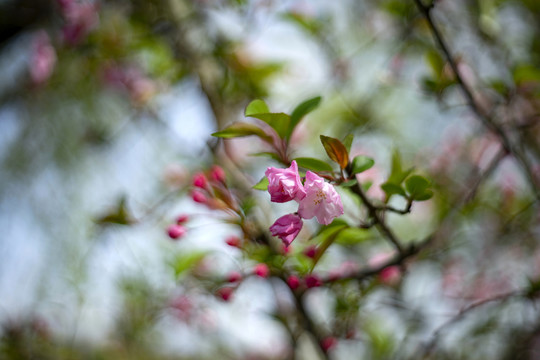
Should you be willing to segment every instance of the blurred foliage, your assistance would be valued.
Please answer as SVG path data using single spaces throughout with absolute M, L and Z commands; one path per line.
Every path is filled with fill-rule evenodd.
M 115 359 L 222 358 L 271 359 L 300 357 L 394 359 L 535 359 L 538 353 L 539 314 L 536 305 L 540 274 L 538 179 L 540 159 L 540 4 L 534 0 L 347 1 L 337 4 L 315 1 L 105 0 L 99 2 L 70 0 L 0 1 L 0 132 L 6 131 L 0 154 L 0 208 L 7 219 L 12 205 L 29 198 L 28 207 L 38 221 L 24 226 L 42 230 L 63 276 L 52 270 L 37 281 L 45 288 L 57 278 L 75 279 L 76 312 L 84 308 L 83 286 L 93 287 L 79 272 L 92 272 L 92 254 L 110 251 L 108 241 L 88 243 L 86 237 L 144 233 L 145 225 L 162 230 L 178 210 L 161 210 L 189 202 L 188 191 L 199 208 L 179 205 L 185 213 L 191 211 L 207 221 L 217 219 L 237 231 L 228 238 L 210 225 L 198 225 L 225 249 L 205 249 L 176 238 L 168 242 L 156 235 L 163 268 L 140 261 L 141 275 L 120 271 L 116 285 L 120 300 L 105 342 L 89 343 L 61 335 L 62 322 L 38 306 L 31 314 L 6 314 L 1 318 L 0 357 L 10 359 Z M 268 178 L 262 176 L 266 166 L 287 166 L 295 159 L 302 175 L 312 170 L 339 188 L 346 214 L 325 227 L 307 221 L 294 244 L 287 248 L 266 230 L 281 210 L 271 207 L 267 198 Z M 104 173 L 105 180 L 90 187 L 84 182 L 89 159 L 111 158 L 112 168 L 131 172 L 114 149 L 128 132 L 140 140 L 156 136 L 152 144 L 164 153 L 173 152 L 190 164 L 166 185 L 154 178 L 150 207 L 131 200 L 136 194 L 116 197 L 111 206 L 88 210 L 84 205 L 99 197 L 97 190 L 117 189 L 110 168 L 98 164 L 90 170 Z M 237 341 L 215 313 L 261 277 L 275 296 L 268 312 L 288 339 L 268 353 Z M 213 120 L 204 151 L 170 138 L 172 120 L 162 111 L 168 95 L 187 92 L 192 87 Z M 162 350 L 163 326 L 178 324 L 206 347 L 197 354 Z M 465 85 L 471 89 L 473 102 L 516 146 L 503 150 L 499 138 L 481 125 L 463 95 Z M 452 62 L 433 38 L 432 20 L 450 47 Z M 189 139 L 191 125 L 201 120 L 185 116 L 181 120 L 182 135 Z M 252 299 L 239 304 L 241 318 L 263 292 L 256 289 Z M 521 152 L 535 179 L 528 178 L 514 151 Z M 190 184 L 191 173 L 200 171 L 207 184 Z M 291 58 L 265 55 L 277 48 L 294 54 Z M 161 166 L 155 158 L 137 161 L 139 167 Z M 269 274 L 257 273 L 256 265 L 266 264 Z M 278 39 L 257 39 L 276 30 Z M 418 3 L 426 8 L 430 17 L 423 16 Z M 303 47 L 296 49 L 294 39 L 299 39 Z

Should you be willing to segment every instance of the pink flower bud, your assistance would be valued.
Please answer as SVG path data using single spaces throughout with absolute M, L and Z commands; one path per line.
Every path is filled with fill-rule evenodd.
M 226 176 L 224 171 L 220 166 L 214 165 L 211 170 L 211 175 L 212 179 L 218 182 L 225 183 Z
M 267 265 L 263 263 L 260 263 L 256 265 L 254 270 L 254 274 L 260 277 L 264 278 L 268 277 L 270 272 L 268 267 Z
M 326 352 L 327 352 L 336 345 L 337 345 L 337 339 L 333 337 L 329 336 L 330 337 L 326 337 L 321 340 L 321 347 L 325 353 Z
M 202 192 L 195 190 L 192 193 L 192 197 L 193 201 L 199 203 L 203 204 L 207 203 L 207 199 L 205 195 Z
M 239 248 L 241 245 L 241 240 L 239 237 L 235 236 L 230 236 L 225 240 L 226 244 L 232 247 L 235 247 Z
M 239 281 L 242 279 L 242 275 L 238 272 L 234 271 L 228 274 L 227 281 L 231 283 L 234 283 Z
M 177 239 L 183 236 L 186 232 L 186 228 L 180 225 L 174 224 L 172 225 L 171 225 L 167 228 L 167 232 L 170 238 L 173 239 Z
M 288 214 L 277 219 L 276 221 L 269 229 L 272 235 L 280 238 L 286 246 L 290 245 L 291 243 L 296 237 L 300 231 L 303 225 L 302 219 L 298 215 L 294 214 Z
M 305 219 L 310 219 L 315 216 L 320 224 L 329 225 L 334 218 L 344 214 L 343 207 L 340 196 L 336 191 L 332 185 L 324 181 L 325 180 L 311 171 L 307 171 L 304 187 L 306 195 L 300 202 L 298 212 L 300 216 Z
M 293 200 L 299 201 L 305 197 L 306 195 L 298 173 L 298 169 L 296 161 L 293 160 L 290 167 L 286 169 L 281 169 L 270 167 L 266 170 L 265 174 L 269 181 L 268 190 L 271 196 L 271 201 L 281 203 Z
M 298 277 L 294 275 L 290 275 L 287 280 L 287 283 L 289 287 L 293 290 L 297 289 L 300 285 L 300 281 Z
M 309 246 L 303 251 L 303 254 L 307 257 L 311 258 L 312 259 L 315 257 L 317 248 L 313 245 Z
M 179 224 L 179 225 L 184 223 L 188 221 L 189 219 L 189 215 L 185 214 L 181 214 L 183 215 L 178 216 L 176 220 L 176 223 Z
M 231 298 L 233 294 L 234 289 L 231 287 L 224 287 L 217 290 L 216 295 L 220 297 L 221 299 L 225 301 L 229 301 Z
M 321 280 L 318 276 L 314 274 L 310 274 L 305 277 L 305 281 L 306 285 L 308 288 L 319 287 L 322 285 L 322 281 Z
M 196 173 L 193 177 L 193 186 L 205 189 L 207 186 L 207 179 L 205 175 L 203 173 L 199 172 L 200 173 Z
M 34 40 L 33 49 L 30 61 L 30 77 L 35 84 L 42 84 L 50 77 L 54 69 L 57 59 L 55 50 L 50 41 L 48 34 L 43 29 L 37 33 Z

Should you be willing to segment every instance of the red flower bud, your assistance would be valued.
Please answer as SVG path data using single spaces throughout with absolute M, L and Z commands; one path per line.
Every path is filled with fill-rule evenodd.
M 256 265 L 254 270 L 254 274 L 260 277 L 264 278 L 268 277 L 270 272 L 268 267 L 266 264 L 262 263 Z
M 207 199 L 205 195 L 200 191 L 194 190 L 192 193 L 192 197 L 193 201 L 199 203 L 203 204 L 207 203 Z
M 196 173 L 193 177 L 193 186 L 201 188 L 203 188 L 203 189 L 207 187 L 207 181 L 206 177 L 203 173 L 199 172 L 200 173 Z
M 321 347 L 325 353 L 326 352 L 327 352 L 336 345 L 337 345 L 337 339 L 333 337 L 329 336 L 330 337 L 326 337 L 321 340 Z
M 217 290 L 216 295 L 220 297 L 221 299 L 225 301 L 229 301 L 231 299 L 234 289 L 231 287 L 224 287 Z
M 168 236 L 172 239 L 177 239 L 183 236 L 186 232 L 186 228 L 180 225 L 174 224 L 172 225 L 170 225 L 167 229 Z
M 188 221 L 189 220 L 189 216 L 185 214 L 181 214 L 183 215 L 178 216 L 176 220 L 176 223 L 180 225 L 181 224 L 182 224 Z
M 220 166 L 214 165 L 211 170 L 211 174 L 212 179 L 218 182 L 225 183 L 226 176 L 224 171 Z
M 235 236 L 231 236 L 227 238 L 225 242 L 226 242 L 226 244 L 232 247 L 238 247 L 238 249 L 241 245 L 241 241 L 239 237 Z
M 237 282 L 241 280 L 242 280 L 242 275 L 238 272 L 234 271 L 230 273 L 227 278 L 227 281 L 231 283 Z
M 317 275 L 311 274 L 307 276 L 306 275 L 305 280 L 306 286 L 309 288 L 318 287 L 322 285 L 322 281 L 321 280 Z
M 287 283 L 292 290 L 293 290 L 297 289 L 300 285 L 300 281 L 298 277 L 294 275 L 290 275 L 287 280 Z

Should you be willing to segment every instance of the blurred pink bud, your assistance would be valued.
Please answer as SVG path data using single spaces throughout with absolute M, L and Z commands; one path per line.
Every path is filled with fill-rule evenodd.
M 187 174 L 186 169 L 182 166 L 178 164 L 172 164 L 168 165 L 165 169 L 163 177 L 165 182 L 168 186 L 175 187 L 179 187 L 183 185 L 187 178 Z
M 289 287 L 293 290 L 297 289 L 300 285 L 300 281 L 298 277 L 294 275 L 290 275 L 287 279 L 287 283 Z
M 306 195 L 300 202 L 298 212 L 301 217 L 305 219 L 310 219 L 315 216 L 320 224 L 329 225 L 334 218 L 339 216 L 344 213 L 343 207 L 340 196 L 332 185 L 324 181 L 325 180 L 311 171 L 307 171 L 304 187 Z
M 235 236 L 231 236 L 227 238 L 225 242 L 226 242 L 226 244 L 232 247 L 237 247 L 238 249 L 241 245 L 241 240 L 239 237 Z
M 289 246 L 291 243 L 297 236 L 301 229 L 303 225 L 302 219 L 298 215 L 294 214 L 288 214 L 277 219 L 276 221 L 269 229 L 272 235 L 280 238 L 286 246 Z
M 43 30 L 41 30 L 36 35 L 34 39 L 32 51 L 29 68 L 31 78 L 34 84 L 42 84 L 50 77 L 54 69 L 57 59 L 55 50 L 50 41 L 49 35 Z
M 171 239 L 177 239 L 181 237 L 186 233 L 186 229 L 182 225 L 174 224 L 172 225 L 171 225 L 167 228 L 167 232 L 168 234 Z
M 203 204 L 207 203 L 207 199 L 205 195 L 200 191 L 194 190 L 192 193 L 192 197 L 193 201 L 199 203 Z
M 317 275 L 313 274 L 310 274 L 305 277 L 305 283 L 308 288 L 319 287 L 322 285 L 322 281 Z
M 256 265 L 254 270 L 254 274 L 260 277 L 264 278 L 268 277 L 270 272 L 268 267 L 267 265 L 263 263 L 260 263 Z
M 215 165 L 213 165 L 211 171 L 211 175 L 212 179 L 218 182 L 225 183 L 226 177 L 224 170 L 219 166 Z
M 238 272 L 236 271 L 234 271 L 228 274 L 227 281 L 231 283 L 237 282 L 241 280 L 242 279 L 242 275 Z
M 322 348 L 324 352 L 328 352 L 329 350 L 337 345 L 337 339 L 333 337 L 329 336 L 331 337 L 326 337 L 321 340 L 321 348 Z
M 311 245 L 304 249 L 303 254 L 308 257 L 313 259 L 315 257 L 316 253 L 316 246 L 312 245 Z
M 193 305 L 189 297 L 185 296 L 184 294 L 173 299 L 170 303 L 170 307 L 175 310 L 175 314 L 179 319 L 183 320 L 187 320 L 192 311 L 193 307 Z
M 70 45 L 77 45 L 90 31 L 96 27 L 99 21 L 99 17 L 97 11 L 97 3 L 89 2 L 64 1 L 60 3 L 66 23 L 66 24 L 62 30 L 64 42 Z
M 178 216 L 176 220 L 176 223 L 179 224 L 179 225 L 184 223 L 188 221 L 189 219 L 189 215 L 185 214 L 181 214 L 183 215 Z
M 379 280 L 383 283 L 387 285 L 394 285 L 398 283 L 401 277 L 401 270 L 397 265 L 393 265 L 385 268 L 379 273 Z M 372 257 L 369 261 L 369 265 L 373 267 L 377 267 L 381 266 L 390 261 L 394 254 L 391 251 L 386 253 L 380 253 Z
M 271 196 L 271 201 L 281 203 L 293 200 L 299 201 L 305 197 L 305 192 L 298 173 L 298 169 L 296 161 L 293 160 L 290 167 L 286 169 L 281 169 L 270 167 L 266 170 L 265 174 L 269 181 L 268 190 Z
M 207 180 L 205 175 L 201 172 L 197 173 L 193 176 L 193 186 L 205 189 L 207 186 Z
M 225 301 L 229 301 L 231 298 L 233 294 L 234 289 L 231 287 L 224 287 L 217 290 L 216 295 L 220 297 L 221 299 Z

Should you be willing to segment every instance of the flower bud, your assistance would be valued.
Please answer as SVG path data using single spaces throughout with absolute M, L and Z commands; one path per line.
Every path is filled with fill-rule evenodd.
M 254 274 L 260 277 L 264 278 L 268 277 L 270 272 L 268 267 L 266 264 L 262 263 L 256 265 L 254 270 Z
M 216 165 L 212 166 L 212 167 L 210 175 L 211 175 L 212 179 L 218 182 L 225 183 L 226 177 L 224 170 L 219 166 Z
M 227 245 L 232 246 L 230 247 L 235 247 L 239 248 L 241 245 L 241 241 L 239 237 L 235 236 L 229 236 L 225 241 Z
M 318 276 L 314 274 L 310 274 L 305 277 L 305 283 L 308 288 L 319 287 L 322 285 L 322 281 Z
M 231 298 L 233 294 L 234 289 L 231 287 L 224 287 L 217 290 L 216 295 L 220 297 L 222 300 L 227 301 L 231 300 Z
M 192 197 L 193 201 L 199 203 L 203 204 L 207 203 L 208 200 L 206 196 L 200 191 L 195 190 L 193 191 L 192 192 Z
M 205 175 L 201 172 L 197 173 L 193 176 L 193 186 L 205 189 L 207 186 L 207 180 Z
M 189 215 L 185 214 L 181 214 L 183 215 L 178 216 L 176 220 L 176 223 L 179 225 L 184 223 L 188 221 L 189 219 Z
M 289 246 L 296 237 L 300 231 L 303 225 L 302 219 L 298 215 L 294 214 L 288 214 L 279 218 L 275 222 L 269 229 L 273 236 L 276 236 L 280 238 L 286 246 Z
M 227 281 L 231 283 L 234 283 L 239 281 L 242 280 L 242 276 L 239 272 L 235 271 L 234 271 L 228 274 Z
M 168 236 L 172 239 L 177 239 L 183 236 L 186 232 L 186 228 L 182 226 L 177 224 L 172 224 L 174 225 L 170 225 L 167 229 Z
M 294 275 L 290 275 L 287 279 L 287 283 L 289 287 L 293 290 L 297 289 L 300 285 L 300 281 L 298 277 Z

